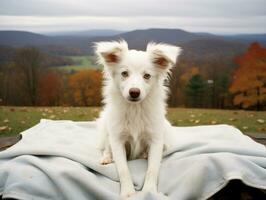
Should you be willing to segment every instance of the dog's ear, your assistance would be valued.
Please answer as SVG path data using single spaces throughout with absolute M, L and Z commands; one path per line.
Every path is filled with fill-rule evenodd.
M 98 63 L 101 64 L 110 66 L 118 64 L 122 59 L 124 55 L 128 50 L 128 46 L 126 42 L 123 40 L 119 41 L 105 42 L 99 42 L 95 43 L 95 52 L 98 58 Z
M 181 52 L 182 51 L 180 47 L 160 43 L 160 44 L 153 43 L 149 43 L 147 46 L 147 50 L 146 50 L 150 56 L 151 61 L 155 67 L 156 67 L 162 70 L 168 70 L 172 67 L 173 67 L 177 60 L 177 59 Z

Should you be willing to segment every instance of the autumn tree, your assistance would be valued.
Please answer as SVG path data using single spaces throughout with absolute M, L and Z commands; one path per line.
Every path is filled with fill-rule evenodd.
M 235 95 L 233 102 L 234 102 L 234 105 L 238 105 L 244 108 L 248 108 L 256 105 L 256 110 L 261 110 L 266 101 L 266 49 L 262 47 L 257 43 L 252 43 L 249 48 L 247 52 L 240 56 L 236 57 L 235 61 L 238 66 L 233 74 L 233 81 L 230 88 L 230 92 Z
M 31 105 L 36 105 L 37 95 L 37 87 L 40 68 L 41 67 L 42 55 L 38 49 L 31 47 L 27 48 L 24 48 L 17 50 L 14 61 L 16 67 L 19 72 L 18 73 L 22 74 L 23 78 L 23 82 L 25 87 L 25 92 L 29 99 Z
M 24 77 L 14 64 L 13 62 L 9 62 L 9 63 L 4 64 L 1 75 L 0 85 L 1 89 L 0 90 L 2 102 L 5 105 L 19 105 L 17 106 L 25 105 L 29 105 L 29 100 L 28 95 L 25 91 L 24 81 Z
M 41 75 L 38 81 L 38 87 L 37 91 L 38 95 L 38 105 L 47 106 L 58 106 L 60 103 L 60 97 L 62 96 L 61 89 L 62 84 L 61 83 L 61 77 L 59 73 L 58 72 L 49 70 Z
M 83 70 L 77 72 L 70 76 L 68 86 L 69 84 L 69 91 L 73 96 L 74 102 L 76 105 L 83 106 L 96 106 L 100 105 L 101 99 L 101 79 L 102 75 L 100 71 L 96 70 Z

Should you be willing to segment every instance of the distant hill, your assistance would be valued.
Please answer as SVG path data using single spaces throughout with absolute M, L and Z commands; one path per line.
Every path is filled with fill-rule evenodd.
M 51 37 L 43 35 L 30 32 L 22 31 L 0 31 L 0 45 L 18 46 L 33 45 L 38 45 L 51 44 L 55 41 Z
M 202 39 L 206 37 L 204 36 L 199 35 L 179 29 L 147 29 L 145 30 L 138 30 L 132 31 L 117 35 L 117 36 L 114 37 L 121 38 L 122 38 L 128 41 L 130 47 L 134 48 L 138 48 L 142 49 L 145 48 L 147 43 L 151 41 L 158 42 L 163 42 L 171 44 L 175 44 L 188 42 L 193 40 Z
M 255 41 L 261 42 L 262 44 L 266 44 L 266 34 L 233 35 L 231 36 L 220 36 L 208 33 L 194 33 L 178 29 L 146 29 L 142 30 L 136 30 L 123 33 L 112 30 L 96 30 L 77 32 L 66 33 L 66 35 L 51 36 L 22 31 L 0 31 L 0 45 L 4 45 L 16 47 L 30 45 L 39 47 L 47 53 L 51 52 L 51 54 L 64 55 L 71 55 L 71 51 L 73 51 L 73 55 L 92 54 L 92 46 L 93 42 L 111 40 L 125 39 L 128 43 L 130 48 L 145 49 L 148 42 L 152 41 L 157 42 L 163 42 L 175 45 L 180 45 L 186 51 L 184 51 L 187 55 L 192 54 L 199 56 L 204 54 L 205 55 L 234 55 L 243 52 L 246 48 L 248 43 Z
M 224 38 L 236 41 L 246 42 L 244 43 L 258 42 L 264 45 L 265 47 L 266 45 L 266 34 L 237 34 L 239 35 L 234 35 L 224 36 Z

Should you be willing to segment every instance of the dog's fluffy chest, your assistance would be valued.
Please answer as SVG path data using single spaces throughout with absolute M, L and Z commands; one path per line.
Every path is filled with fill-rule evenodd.
M 149 141 L 151 137 L 150 123 L 152 123 L 147 119 L 151 119 L 150 118 L 146 112 L 140 107 L 136 106 L 132 107 L 128 107 L 125 113 L 121 117 L 121 122 L 122 128 L 121 139 L 125 142 L 127 151 L 129 158 L 134 158 L 141 157 L 142 155 L 148 153 L 146 152 L 147 150 L 149 145 Z

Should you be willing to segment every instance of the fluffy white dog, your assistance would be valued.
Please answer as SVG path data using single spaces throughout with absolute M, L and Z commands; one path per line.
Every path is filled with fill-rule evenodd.
M 169 75 L 169 71 L 174 65 L 181 50 L 179 47 L 163 44 L 148 43 L 146 51 L 129 50 L 126 41 L 100 42 L 95 44 L 95 50 L 98 57 L 98 62 L 104 66 L 104 74 L 105 78 L 103 92 L 104 101 L 105 106 L 98 120 L 98 128 L 101 135 L 100 147 L 103 152 L 101 163 L 106 164 L 110 163 L 114 160 L 120 180 L 121 188 L 121 196 L 128 197 L 135 193 L 134 187 L 127 164 L 127 159 L 132 159 L 148 157 L 148 167 L 143 188 L 144 191 L 157 191 L 157 184 L 158 174 L 162 157 L 164 144 L 164 135 L 171 126 L 165 117 L 166 111 L 167 88 L 165 82 Z

